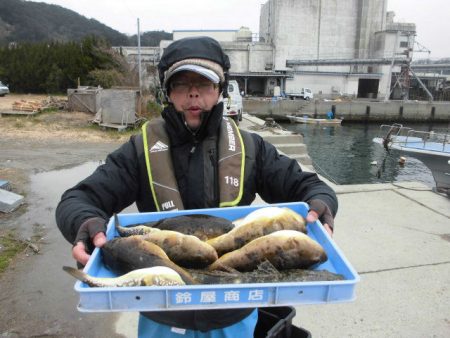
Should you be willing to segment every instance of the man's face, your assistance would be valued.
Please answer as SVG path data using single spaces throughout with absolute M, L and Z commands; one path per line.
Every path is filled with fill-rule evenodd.
M 211 110 L 217 103 L 219 99 L 219 92 L 218 85 L 197 73 L 188 71 L 184 71 L 174 75 L 171 79 L 169 84 L 170 88 L 170 93 L 169 97 L 177 112 L 182 113 L 188 126 L 192 129 L 197 129 L 201 123 L 201 116 L 202 112 Z

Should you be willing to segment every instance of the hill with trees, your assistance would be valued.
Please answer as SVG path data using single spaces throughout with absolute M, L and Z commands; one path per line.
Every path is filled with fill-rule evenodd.
M 137 35 L 128 36 L 109 27 L 94 19 L 89 19 L 71 10 L 55 5 L 37 2 L 17 0 L 0 0 L 0 46 L 6 46 L 10 43 L 21 43 L 28 42 L 32 43 L 41 42 L 79 42 L 88 36 L 96 36 L 101 38 L 106 41 L 111 45 L 118 46 L 124 46 L 137 45 Z M 141 34 L 141 46 L 158 46 L 161 39 L 171 39 L 173 34 L 162 31 L 152 31 Z
M 171 40 L 173 39 L 173 35 L 174 34 L 163 31 L 149 31 L 141 34 L 141 36 L 140 40 L 141 46 L 159 46 L 160 41 L 163 40 Z M 133 35 L 129 38 L 130 45 L 135 46 L 137 46 L 137 34 Z
M 92 36 L 84 38 L 81 42 L 23 43 L 8 47 L 0 47 L 0 77 L 4 83 L 8 83 L 11 91 L 18 93 L 46 93 L 50 94 L 66 92 L 67 88 L 76 88 L 78 83 L 106 88 L 116 85 L 133 85 L 132 78 L 124 58 L 107 46 L 105 41 Z
M 0 0 L 0 80 L 8 84 L 12 92 L 23 93 L 64 93 L 67 89 L 76 87 L 78 83 L 85 85 L 100 86 L 107 89 L 113 86 L 136 86 L 138 82 L 137 70 L 129 66 L 121 54 L 114 51 L 110 46 L 137 46 L 137 35 L 127 36 L 93 19 L 88 19 L 75 12 L 56 5 L 20 0 Z M 141 34 L 141 46 L 158 46 L 162 39 L 172 39 L 172 34 L 162 31 L 150 31 Z

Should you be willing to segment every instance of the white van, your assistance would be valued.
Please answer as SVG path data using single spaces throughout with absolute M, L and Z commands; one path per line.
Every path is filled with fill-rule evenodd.
M 230 99 L 227 98 L 223 99 L 224 107 L 223 115 L 229 117 L 233 118 L 238 125 L 242 118 L 242 112 L 243 110 L 242 97 L 240 93 L 238 84 L 236 80 L 230 80 L 228 86 L 228 92 Z

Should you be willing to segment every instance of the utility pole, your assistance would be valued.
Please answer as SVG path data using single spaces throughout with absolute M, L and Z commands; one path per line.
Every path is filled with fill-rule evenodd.
M 386 88 L 385 96 L 384 100 L 386 103 L 389 99 L 392 92 L 391 90 L 392 80 L 392 72 L 394 65 L 396 54 L 396 49 L 398 44 L 400 32 L 398 31 L 397 30 L 395 42 L 394 44 L 392 56 L 392 61 L 389 70 L 389 74 L 387 83 Z
M 137 18 L 137 34 L 138 52 L 138 64 L 139 82 L 139 91 L 140 97 L 142 94 L 142 79 L 141 60 L 141 54 L 140 35 L 140 27 L 139 18 Z

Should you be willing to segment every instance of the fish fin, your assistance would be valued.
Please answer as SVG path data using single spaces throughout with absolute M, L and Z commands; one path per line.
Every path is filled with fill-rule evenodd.
M 115 228 L 117 229 L 121 226 L 119 220 L 119 219 L 116 213 L 114 213 L 114 218 Z
M 209 266 L 208 267 L 208 271 L 212 271 L 217 270 L 230 273 L 235 273 L 239 270 L 237 270 L 224 264 L 220 261 L 216 261 Z
M 71 275 L 75 278 L 83 282 L 87 282 L 88 279 L 88 275 L 83 272 L 83 271 L 76 269 L 72 267 L 67 266 L 63 266 L 63 270 L 70 274 Z

